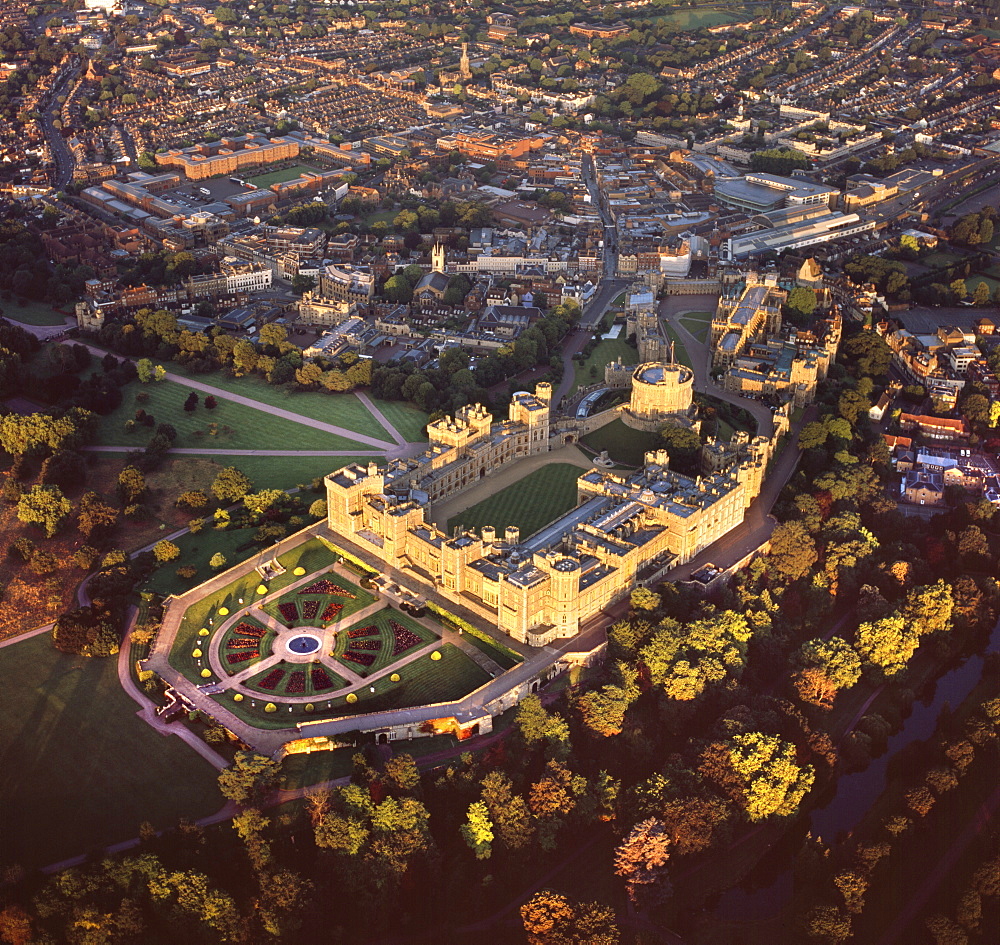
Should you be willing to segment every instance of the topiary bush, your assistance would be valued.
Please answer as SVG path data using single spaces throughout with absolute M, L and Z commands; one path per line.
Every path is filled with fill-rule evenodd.
M 277 706 L 273 703 L 268 702 L 264 708 L 265 712 L 272 713 L 277 711 Z

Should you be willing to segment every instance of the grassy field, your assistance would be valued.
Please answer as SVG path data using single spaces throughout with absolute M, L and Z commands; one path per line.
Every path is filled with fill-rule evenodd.
M 645 452 L 656 449 L 663 445 L 659 434 L 634 430 L 626 426 L 619 418 L 584 437 L 580 441 L 595 451 L 607 450 L 611 459 L 618 463 L 629 466 L 639 466 L 643 464 Z
M 980 283 L 985 283 L 988 287 L 992 296 L 1000 287 L 1000 281 L 992 277 L 977 274 L 973 274 L 965 280 L 969 299 L 970 299 Z
M 97 443 L 101 445 L 142 448 L 156 429 L 139 424 L 133 432 L 125 432 L 125 424 L 140 408 L 153 416 L 157 423 L 170 423 L 178 432 L 174 447 L 196 449 L 255 449 L 266 448 L 288 450 L 341 450 L 364 449 L 354 441 L 312 428 L 306 419 L 298 423 L 218 397 L 216 409 L 208 410 L 203 405 L 203 398 L 194 411 L 185 411 L 182 406 L 192 390 L 181 384 L 164 381 L 145 385 L 138 383 L 130 384 L 123 392 L 123 404 L 99 420 Z M 149 396 L 146 402 L 140 403 L 135 399 L 140 392 Z
M 426 427 L 428 416 L 413 405 L 400 401 L 385 401 L 372 398 L 372 402 L 385 417 L 388 422 L 409 442 L 427 442 Z M 377 432 L 371 436 L 381 436 Z
M 707 312 L 695 312 L 680 317 L 680 321 L 689 332 L 703 344 L 707 343 L 712 319 L 712 314 Z
M 933 268 L 944 268 L 960 261 L 963 257 L 951 253 L 940 251 L 936 251 L 920 258 L 921 264 Z
M 58 312 L 51 306 L 46 303 L 28 300 L 21 306 L 16 300 L 2 302 L 0 306 L 3 316 L 17 322 L 38 326 L 53 326 L 65 324 L 66 315 Z
M 5 866 L 15 862 L 32 869 L 136 836 L 141 822 L 149 819 L 158 829 L 174 826 L 180 817 L 199 818 L 222 806 L 213 768 L 179 739 L 158 734 L 136 716 L 137 707 L 119 687 L 115 659 L 88 659 L 61 654 L 53 649 L 47 633 L 0 650 L 0 682 L 4 695 L 4 723 L 0 730 L 0 803 L 4 812 L 3 842 L 0 846 L 0 862 Z
M 392 443 L 390 436 L 353 393 L 334 394 L 277 388 L 258 377 L 232 378 L 216 372 L 209 380 L 201 379 L 212 386 L 302 415 L 304 423 L 311 419 L 343 427 L 349 430 Z M 413 428 L 426 423 L 426 414 L 401 403 L 388 405 L 388 413 L 379 401 L 378 405 L 393 422 L 397 419 Z
M 574 382 L 569 392 L 570 396 L 577 391 L 579 387 L 601 382 L 604 378 L 604 369 L 606 365 L 620 358 L 624 364 L 638 364 L 638 354 L 636 349 L 625 341 L 620 338 L 600 342 L 586 359 L 582 365 L 574 362 Z
M 369 462 L 370 456 L 298 456 L 294 454 L 284 457 L 254 456 L 220 456 L 214 457 L 220 469 L 231 465 L 242 470 L 253 482 L 255 490 L 270 488 L 290 489 L 300 484 L 309 484 L 314 478 L 323 476 L 344 466 L 356 462 Z M 310 493 L 308 497 L 310 502 L 324 496 Z
M 681 31 L 691 31 L 719 25 L 746 21 L 750 17 L 744 14 L 717 10 L 695 9 L 693 10 L 683 10 L 658 18 L 658 22 Z
M 523 479 L 450 519 L 447 528 L 448 533 L 457 526 L 464 528 L 479 528 L 485 525 L 493 525 L 499 532 L 508 526 L 518 526 L 523 540 L 576 505 L 577 493 L 576 480 L 585 471 L 575 465 L 560 463 L 546 466 L 530 474 Z
M 275 183 L 282 183 L 296 179 L 306 172 L 316 172 L 315 168 L 297 164 L 290 167 L 256 176 L 241 178 L 260 188 L 266 188 Z

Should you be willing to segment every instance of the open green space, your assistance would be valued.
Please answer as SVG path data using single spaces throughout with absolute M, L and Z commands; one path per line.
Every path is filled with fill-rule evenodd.
M 1000 282 L 995 278 L 978 274 L 973 274 L 965 280 L 968 293 L 970 299 L 980 283 L 985 283 L 989 289 L 992 297 L 1000 287 Z
M 680 321 L 689 332 L 703 344 L 707 344 L 713 315 L 707 312 L 693 312 L 680 317 Z
M 338 633 L 333 655 L 335 659 L 361 677 L 368 677 L 394 664 L 406 662 L 418 648 L 440 638 L 433 631 L 391 607 L 387 607 Z M 398 655 L 394 655 L 395 634 L 390 622 L 397 623 L 420 639 Z M 376 656 L 374 662 L 366 667 L 345 658 L 349 652 Z M 376 629 L 376 634 L 352 638 L 349 633 L 361 629 Z M 378 649 L 368 649 L 365 644 L 372 645 L 378 643 Z
M 307 456 L 294 454 L 286 456 L 256 456 L 230 455 L 205 457 L 216 461 L 220 467 L 233 466 L 242 470 L 253 482 L 255 490 L 278 488 L 287 490 L 301 484 L 308 485 L 314 479 L 356 462 L 370 462 L 371 456 Z M 309 492 L 306 496 L 308 503 L 325 496 Z
M 266 604 L 263 609 L 283 624 L 290 626 L 302 626 L 325 627 L 332 623 L 346 619 L 376 601 L 376 597 L 362 588 L 333 572 L 312 575 L 309 582 Z M 304 593 L 309 588 L 321 581 L 330 581 L 346 592 L 345 594 L 327 593 Z M 317 616 L 311 620 L 304 617 L 303 606 L 308 601 L 316 601 L 318 605 Z M 332 603 L 340 605 L 336 616 L 328 620 L 322 619 L 325 608 Z M 282 612 L 282 605 L 294 605 L 299 617 L 290 621 Z
M 680 31 L 691 31 L 730 23 L 743 22 L 751 17 L 745 14 L 714 9 L 693 9 L 680 11 L 657 18 L 658 23 L 671 27 Z
M 260 188 L 266 188 L 275 183 L 282 183 L 299 178 L 306 172 L 316 172 L 315 168 L 299 164 L 290 167 L 251 177 L 240 178 Z
M 137 706 L 122 690 L 117 677 L 117 659 L 89 659 L 61 654 L 52 647 L 49 634 L 39 635 L 0 650 L 0 685 L 4 694 L 4 723 L 0 728 L 0 806 L 4 812 L 3 842 L 0 846 L 0 865 L 17 864 L 32 869 L 137 836 L 140 823 L 147 820 L 159 828 L 173 827 L 181 817 L 199 818 L 221 807 L 214 768 L 178 738 L 164 738 L 136 716 Z
M 331 424 L 384 441 L 392 445 L 391 437 L 353 393 L 333 393 L 304 391 L 270 385 L 262 378 L 254 376 L 234 378 L 219 372 L 211 375 L 210 379 L 198 378 L 205 383 L 231 393 L 254 399 L 264 404 L 293 412 L 302 416 L 305 423 L 309 419 Z M 419 418 L 426 424 L 426 415 L 412 407 L 413 423 Z M 333 448 L 351 448 L 357 445 L 349 442 L 346 447 L 328 447 Z M 278 442 L 268 448 L 281 449 Z
M 0 307 L 2 316 L 14 321 L 37 326 L 55 326 L 64 324 L 67 316 L 58 312 L 51 306 L 42 302 L 26 300 L 22 306 L 17 300 L 4 301 Z
M 542 467 L 487 499 L 480 502 L 450 519 L 447 528 L 449 533 L 456 527 L 478 529 L 485 525 L 493 525 L 499 533 L 508 526 L 517 526 L 523 540 L 577 504 L 576 481 L 585 470 L 571 464 L 557 463 Z
M 574 381 L 568 395 L 575 393 L 580 387 L 603 382 L 605 366 L 620 358 L 623 364 L 638 364 L 638 353 L 636 348 L 621 338 L 600 342 L 582 364 L 574 362 Z
M 212 630 L 223 623 L 229 614 L 220 614 L 220 608 L 226 608 L 231 615 L 259 597 L 258 590 L 261 580 L 256 570 L 251 571 L 190 605 L 182 618 L 170 657 L 171 665 L 187 675 L 191 668 L 187 664 L 196 641 L 201 640 L 203 652 L 212 637 L 198 637 L 198 629 L 205 628 Z M 301 565 L 307 573 L 328 569 L 334 562 L 334 554 L 317 539 L 310 539 L 279 556 L 278 562 L 286 569 L 282 574 L 274 576 L 266 585 L 270 594 L 300 579 L 301 575 L 294 575 L 293 570 Z M 271 548 L 253 553 L 261 564 L 270 561 Z M 201 684 L 205 681 L 196 675 L 188 677 Z M 242 559 L 234 556 L 229 563 L 234 564 Z
M 186 412 L 183 405 L 193 389 L 178 383 L 163 381 L 147 384 L 133 383 L 124 388 L 122 404 L 99 420 L 97 442 L 101 445 L 142 448 L 156 429 L 139 423 L 130 433 L 124 427 L 140 408 L 154 417 L 156 424 L 169 423 L 177 430 L 177 437 L 173 444 L 175 448 L 204 449 L 254 449 L 267 448 L 287 450 L 349 450 L 362 448 L 354 441 L 314 429 L 304 417 L 301 424 L 228 400 L 217 398 L 217 407 L 207 410 L 200 395 L 198 408 Z M 137 395 L 147 395 L 143 402 L 137 401 Z
M 635 467 L 641 466 L 644 461 L 644 454 L 648 451 L 662 448 L 663 443 L 659 434 L 635 430 L 625 425 L 620 418 L 581 438 L 581 442 L 596 452 L 607 450 L 610 458 L 619 464 Z
M 922 265 L 937 269 L 944 268 L 960 261 L 963 257 L 955 254 L 942 251 L 935 251 L 919 258 Z
M 401 401 L 388 401 L 371 398 L 373 405 L 382 413 L 385 418 L 407 442 L 420 442 L 427 441 L 426 428 L 428 420 L 428 415 L 409 403 Z M 381 433 L 373 433 L 369 435 L 381 437 Z

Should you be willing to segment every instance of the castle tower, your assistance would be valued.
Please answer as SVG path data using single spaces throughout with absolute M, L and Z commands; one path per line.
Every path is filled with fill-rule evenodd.
M 432 272 L 444 273 L 446 264 L 446 250 L 444 245 L 439 241 L 434 244 L 432 251 Z
M 468 43 L 463 42 L 461 48 L 461 53 L 459 70 L 463 79 L 471 79 L 472 75 L 468 53 Z

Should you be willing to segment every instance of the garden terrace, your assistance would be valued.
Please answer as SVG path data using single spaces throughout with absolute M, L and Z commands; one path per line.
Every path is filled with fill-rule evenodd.
M 324 544 L 315 539 L 309 539 L 279 556 L 278 561 L 286 569 L 263 584 L 257 571 L 253 569 L 190 605 L 182 617 L 169 656 L 171 666 L 199 685 L 205 682 L 200 670 L 209 663 L 205 658 L 201 665 L 190 655 L 198 648 L 205 655 L 215 633 L 232 615 L 238 613 L 264 596 L 257 591 L 264 585 L 270 594 L 302 579 L 303 574 L 294 575 L 295 568 L 303 568 L 305 573 L 326 571 L 335 562 L 335 556 Z M 219 652 L 224 666 L 229 669 L 225 655 L 230 633 L 228 629 Z M 244 615 L 236 622 L 261 627 L 259 623 Z M 266 553 L 257 555 L 262 564 L 270 560 Z M 264 654 L 269 641 L 264 637 L 260 654 Z M 245 664 L 235 664 L 233 673 L 245 668 Z M 201 629 L 210 630 L 208 635 L 198 634 Z
M 407 658 L 408 653 L 437 639 L 433 631 L 387 606 L 357 625 L 339 633 L 333 657 L 359 676 L 367 677 Z
M 224 670 L 233 675 L 249 667 L 256 661 L 269 655 L 271 651 L 271 644 L 274 638 L 274 632 L 248 616 L 242 618 L 225 632 L 219 651 L 219 657 Z
M 301 587 L 296 588 L 279 598 L 264 605 L 263 609 L 287 627 L 325 627 L 334 622 L 346 619 L 377 600 L 375 596 L 339 575 L 330 572 L 323 574 Z

